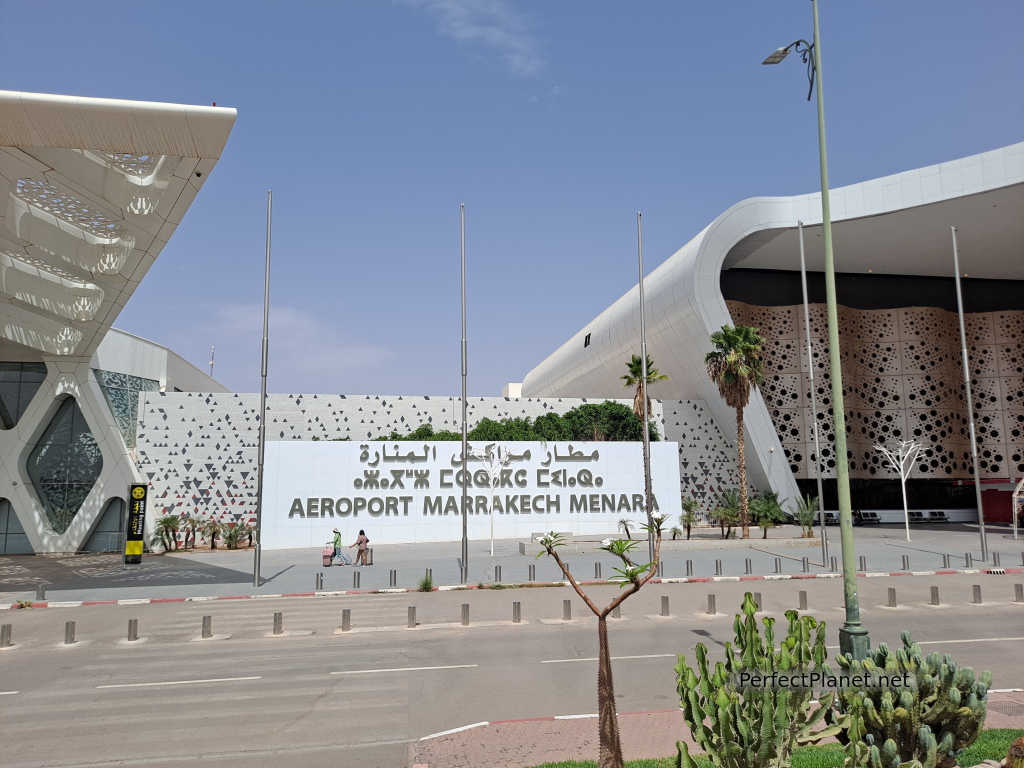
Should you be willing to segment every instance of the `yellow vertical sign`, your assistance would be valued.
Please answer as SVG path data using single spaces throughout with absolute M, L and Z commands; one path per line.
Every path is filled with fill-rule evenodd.
M 129 504 L 124 552 L 124 565 L 137 565 L 141 563 L 144 546 L 144 528 L 148 488 L 147 484 L 132 484 L 129 488 Z

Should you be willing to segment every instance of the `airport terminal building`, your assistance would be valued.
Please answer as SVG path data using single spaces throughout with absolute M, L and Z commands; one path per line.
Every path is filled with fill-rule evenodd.
M 6 192 L 0 211 L 0 553 L 118 550 L 129 483 L 150 485 L 150 519 L 165 514 L 193 515 L 225 522 L 249 522 L 255 516 L 259 395 L 231 392 L 168 349 L 112 328 L 117 315 L 177 227 L 222 153 L 236 116 L 231 109 L 0 92 L 0 182 Z M 891 509 L 891 480 L 871 446 L 911 436 L 925 443 L 910 486 L 920 505 L 975 514 L 952 267 L 950 226 L 958 229 L 971 371 L 988 519 L 1009 519 L 1008 490 L 1024 473 L 1024 144 L 834 190 L 832 202 L 851 470 L 864 508 Z M 815 366 L 826 476 L 834 469 L 829 432 L 819 195 L 745 200 L 730 208 L 645 279 L 649 352 L 670 381 L 657 384 L 653 415 L 665 440 L 677 443 L 680 489 L 711 509 L 719 492 L 737 485 L 734 418 L 703 370 L 709 335 L 725 323 L 756 325 L 767 339 L 767 384 L 746 409 L 748 471 L 752 487 L 792 498 L 816 475 L 810 425 L 809 365 Z M 561 413 L 585 402 L 620 398 L 622 363 L 638 350 L 638 288 L 634 288 L 524 377 L 521 397 L 472 398 L 469 421 Z M 429 423 L 437 429 L 457 427 L 461 404 L 458 397 L 274 394 L 267 400 L 268 441 L 365 441 Z M 809 360 L 804 346 L 797 221 L 803 222 L 808 254 L 813 350 Z

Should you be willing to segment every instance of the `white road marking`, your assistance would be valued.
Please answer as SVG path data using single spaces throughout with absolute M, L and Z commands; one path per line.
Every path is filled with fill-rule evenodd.
M 456 728 L 422 737 L 420 741 L 431 739 L 464 731 L 483 726 L 489 725 L 489 722 L 485 721 Z
M 651 654 L 649 655 L 613 656 L 611 660 L 645 659 L 650 658 L 663 658 L 670 657 L 675 658 L 679 654 Z M 579 658 L 565 659 L 543 660 L 539 663 L 562 663 L 577 662 L 598 661 L 596 657 L 590 658 Z
M 14 695 L 20 692 L 18 691 L 2 691 L 1 693 L 0 691 L 0 695 Z
M 918 645 L 947 644 L 956 644 L 982 642 L 1022 641 L 1024 641 L 1024 637 L 1006 637 L 1004 638 L 983 638 L 969 639 L 953 640 L 931 641 L 919 641 Z
M 98 689 L 117 688 L 140 687 L 168 686 L 194 684 L 256 680 L 261 679 L 261 676 L 251 676 L 249 677 L 221 678 L 217 679 L 192 680 L 172 681 L 143 683 L 125 684 L 112 684 L 95 686 Z
M 392 672 L 419 671 L 447 669 L 468 668 L 479 667 L 475 664 L 465 664 L 463 665 L 429 666 L 405 668 L 371 669 L 342 671 L 331 672 L 330 675 L 362 674 Z

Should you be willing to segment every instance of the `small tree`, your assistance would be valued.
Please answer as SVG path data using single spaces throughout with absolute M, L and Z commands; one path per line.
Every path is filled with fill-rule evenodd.
M 200 527 L 200 532 L 204 537 L 209 538 L 211 549 L 217 549 L 217 538 L 222 534 L 223 530 L 221 523 L 211 518 L 205 518 Z
M 154 533 L 151 539 L 151 545 L 160 544 L 165 551 L 170 551 L 178 548 L 177 536 L 181 523 L 182 518 L 177 515 L 166 515 L 159 518 L 155 521 Z
M 798 498 L 793 506 L 788 507 L 790 513 L 797 521 L 801 528 L 802 537 L 809 538 L 813 536 L 812 530 L 814 519 L 818 512 L 819 506 L 819 498 L 808 495 L 806 498 Z
M 699 503 L 691 497 L 683 497 L 681 500 L 681 507 L 683 511 L 679 518 L 680 524 L 685 528 L 687 541 L 691 539 L 691 527 L 698 522 L 697 514 L 699 510 Z
M 624 533 L 627 539 L 632 539 L 630 526 L 634 524 L 634 521 L 632 521 L 627 518 L 623 518 L 618 521 L 618 529 Z
M 733 528 L 739 524 L 741 504 L 740 493 L 735 489 L 729 489 L 720 494 L 718 506 L 711 514 L 714 520 L 721 528 L 723 539 L 729 538 Z
M 233 524 L 229 523 L 222 525 L 223 537 L 227 549 L 232 550 L 238 549 L 243 538 L 249 535 L 252 528 L 248 523 L 238 522 Z
M 624 768 L 616 711 L 611 660 L 607 629 L 607 616 L 627 598 L 641 589 L 657 573 L 662 535 L 662 526 L 667 516 L 653 516 L 653 532 L 655 536 L 654 561 L 640 566 L 633 562 L 630 555 L 638 542 L 617 539 L 605 539 L 600 548 L 620 558 L 624 567 L 614 569 L 621 579 L 620 587 L 626 591 L 621 593 L 604 608 L 600 609 L 582 589 L 559 554 L 557 548 L 565 545 L 562 535 L 552 532 L 547 534 L 540 542 L 544 549 L 538 556 L 546 554 L 554 558 L 566 579 L 584 602 L 597 617 L 599 646 L 598 670 L 599 752 L 599 768 Z M 650 532 L 652 527 L 640 526 Z
M 190 515 L 184 518 L 185 536 L 185 548 L 187 551 L 189 544 L 190 538 L 193 550 L 196 546 L 196 540 L 197 532 L 203 523 L 202 518 Z
M 749 506 L 752 519 L 763 530 L 763 538 L 767 539 L 767 530 L 786 519 L 776 492 L 766 492 L 752 499 Z
M 922 446 L 922 442 L 898 440 L 894 449 L 890 449 L 882 445 L 874 445 L 875 450 L 879 451 L 888 461 L 890 465 L 900 476 L 905 516 L 906 536 L 907 541 L 910 542 L 909 516 L 906 491 L 906 482 L 912 470 L 916 457 Z

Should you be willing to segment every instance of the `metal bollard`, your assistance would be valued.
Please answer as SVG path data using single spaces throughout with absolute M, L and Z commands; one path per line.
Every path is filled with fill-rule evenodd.
M 751 558 L 745 558 L 745 573 L 748 575 L 752 574 L 752 562 Z
M 565 599 L 563 602 L 563 621 L 571 621 L 571 600 Z
M 693 564 L 692 560 L 687 559 L 686 562 L 686 577 L 693 577 Z
M 971 552 L 965 552 L 965 560 L 966 568 L 973 568 L 973 558 Z
M 0 627 L 0 648 L 6 648 L 12 645 L 12 624 L 5 624 Z
M 354 571 L 353 576 L 353 589 L 360 589 L 361 581 L 361 571 Z
M 273 615 L 273 629 L 272 631 L 273 635 L 279 635 L 283 634 L 283 612 L 275 612 Z
M 351 609 L 343 609 L 342 614 L 342 626 L 341 628 L 343 632 L 348 632 L 351 628 Z
M 799 610 L 804 610 L 805 612 L 808 608 L 807 591 L 799 591 L 798 600 Z
M 834 556 L 830 556 L 830 572 L 838 572 L 838 567 L 837 558 Z
M 950 554 L 943 554 L 943 569 L 950 569 Z
M 896 588 L 888 588 L 888 607 L 893 608 L 897 607 Z
M 1015 602 L 1020 603 L 1024 603 L 1024 584 L 1019 583 L 1014 585 L 1015 595 Z
M 65 627 L 65 634 L 64 645 L 75 644 L 75 621 L 67 621 Z
M 909 560 L 909 555 L 902 555 L 902 571 L 910 571 Z
M 416 611 L 416 606 L 408 606 L 407 617 L 407 628 L 414 628 L 417 626 Z
M 722 575 L 722 562 L 720 559 L 716 559 L 715 564 L 716 562 L 715 571 L 715 575 L 718 576 Z
M 867 572 L 867 564 L 865 556 L 859 556 L 859 572 Z
M 391 569 L 389 573 L 389 587 L 397 587 L 397 569 Z
M 664 561 L 659 560 L 656 571 L 656 576 L 660 578 L 660 577 L 664 577 Z
M 464 626 L 469 626 L 470 621 L 469 614 L 469 604 L 462 604 L 461 615 L 461 624 Z
M 521 603 L 518 601 L 514 601 L 512 605 L 512 623 L 521 623 Z
M 368 547 L 367 551 L 366 564 L 369 565 L 373 565 L 373 549 Z
M 980 585 L 973 585 L 972 589 L 973 593 L 973 598 L 972 602 L 975 604 L 982 604 L 981 587 Z
M 315 583 L 315 591 L 319 591 L 323 590 L 323 574 L 324 573 L 320 572 L 316 574 Z
M 621 615 L 620 611 L 621 605 L 616 605 L 614 609 L 613 609 L 611 613 L 611 617 L 615 619 L 620 619 Z
M 805 573 L 809 572 L 809 558 L 805 556 L 802 559 L 802 571 Z
M 933 606 L 938 606 L 940 603 L 939 592 L 939 588 L 936 586 L 930 586 L 930 604 Z
M 754 592 L 753 597 L 757 611 L 763 610 L 762 595 L 758 592 Z
M 536 580 L 536 568 L 535 564 L 530 564 L 528 572 L 529 573 L 528 578 L 529 581 L 532 582 Z
M 36 590 L 36 601 L 44 601 L 46 592 L 45 585 L 39 583 Z
M 1022 551 L 1021 554 L 1021 563 L 1023 567 L 1024 565 L 1024 551 Z
M 991 556 L 992 556 L 992 563 L 993 567 L 997 568 L 1001 567 L 1001 557 L 999 552 L 993 552 Z
M 777 574 L 782 574 L 782 563 L 781 558 L 776 557 L 774 560 L 774 564 L 775 568 L 774 572 Z
M 130 643 L 138 640 L 138 619 L 130 619 L 128 623 L 127 639 Z
M 494 570 L 494 579 L 495 583 L 499 583 L 502 581 L 501 570 L 501 565 L 495 565 Z
M 670 616 L 669 605 L 669 597 L 662 595 L 661 598 L 661 616 L 666 617 Z
M 208 615 L 202 617 L 202 624 L 201 637 L 204 639 L 209 639 L 212 635 L 212 616 Z
M 714 594 L 708 594 L 708 602 L 707 615 L 716 615 L 716 600 Z
M 432 568 L 429 568 L 425 570 L 425 577 L 431 581 L 432 582 L 433 581 L 432 574 Z
M 600 562 L 595 562 L 594 575 L 595 579 L 602 579 L 602 568 Z

